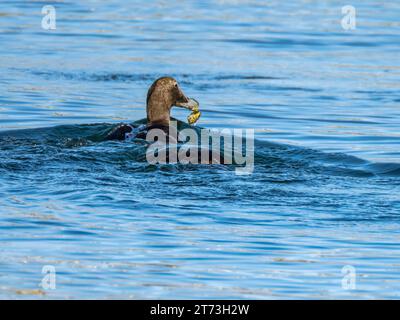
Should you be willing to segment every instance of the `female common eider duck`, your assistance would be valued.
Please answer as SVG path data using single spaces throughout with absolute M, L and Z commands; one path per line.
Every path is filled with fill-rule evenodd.
M 166 135 L 167 143 L 176 144 L 180 142 L 177 132 L 177 128 L 173 128 L 170 124 L 171 120 L 170 116 L 171 108 L 174 106 L 185 108 L 193 111 L 188 117 L 189 126 L 194 124 L 200 116 L 199 106 L 198 102 L 194 99 L 187 97 L 180 88 L 176 80 L 170 77 L 162 77 L 154 81 L 148 91 L 146 104 L 147 120 L 146 125 L 135 126 L 127 124 L 122 124 L 118 126 L 106 136 L 105 140 L 129 140 L 137 138 L 141 139 L 145 139 L 148 132 L 152 129 L 161 129 Z M 220 150 L 214 150 L 211 145 L 207 147 L 199 145 L 198 150 L 189 156 L 193 156 L 192 160 L 198 160 L 191 163 L 216 164 L 225 164 L 224 156 L 220 152 Z M 167 149 L 165 163 L 176 162 L 176 156 L 170 159 L 170 153 Z M 208 154 L 208 157 L 203 157 Z
M 106 140 L 124 140 L 128 138 L 140 138 L 144 139 L 148 130 L 155 128 L 168 132 L 170 123 L 170 112 L 172 107 L 175 106 L 185 108 L 192 111 L 199 106 L 196 101 L 187 97 L 180 88 L 176 80 L 170 77 L 161 77 L 154 82 L 149 89 L 147 95 L 146 107 L 147 117 L 147 122 L 146 126 L 135 128 L 131 125 L 125 124 L 120 125 L 107 135 Z

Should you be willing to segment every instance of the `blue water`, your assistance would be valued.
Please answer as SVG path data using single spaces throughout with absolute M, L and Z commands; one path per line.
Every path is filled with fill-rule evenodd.
M 356 30 L 344 30 L 341 25 L 343 2 L 277 1 L 51 1 L 57 11 L 57 30 L 43 30 L 41 9 L 47 1 L 1 1 L 0 7 L 0 298 L 101 298 L 143 299 L 154 298 L 237 298 L 272 299 L 399 298 L 400 294 L 400 94 L 400 2 L 351 1 L 357 12 Z M 135 143 L 101 142 L 101 136 L 119 122 L 129 122 L 145 118 L 145 94 L 153 80 L 162 75 L 175 76 L 185 93 L 199 101 L 203 116 L 197 125 L 207 128 L 254 128 L 256 132 L 254 174 L 238 177 L 230 166 L 184 165 L 150 165 L 142 159 Z M 46 290 L 40 287 L 44 265 L 56 267 L 56 290 Z M 356 270 L 356 289 L 348 290 L 342 286 L 342 268 L 348 264 Z M 173 116 L 184 121 L 189 113 L 176 107 Z

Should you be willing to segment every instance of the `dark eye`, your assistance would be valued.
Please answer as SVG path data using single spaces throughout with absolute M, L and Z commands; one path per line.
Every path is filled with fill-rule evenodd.
M 173 85 L 177 88 L 178 88 L 178 84 L 176 83 Z

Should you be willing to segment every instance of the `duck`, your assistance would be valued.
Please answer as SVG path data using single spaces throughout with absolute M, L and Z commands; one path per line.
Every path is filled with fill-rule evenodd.
M 171 124 L 171 110 L 173 106 L 184 108 L 193 112 L 188 118 L 189 125 L 197 121 L 200 114 L 198 109 L 199 103 L 194 99 L 186 96 L 175 79 L 171 77 L 161 77 L 153 82 L 148 90 L 146 102 L 146 124 L 138 126 L 127 124 L 120 124 L 107 135 L 106 140 L 116 140 L 129 141 L 139 139 L 146 140 L 148 132 L 152 129 L 161 129 L 165 134 L 167 144 L 175 144 L 180 143 L 177 130 Z M 198 158 L 196 163 L 221 164 L 225 164 L 223 155 L 218 152 L 215 156 L 211 147 L 203 150 L 200 146 L 195 154 L 194 152 L 193 157 Z M 175 163 L 177 160 L 171 156 L 170 151 L 167 149 L 163 163 Z M 204 152 L 209 154 L 205 161 L 203 158 Z
M 148 90 L 147 94 L 146 105 L 147 122 L 146 125 L 136 128 L 129 124 L 121 124 L 116 127 L 106 136 L 105 140 L 119 140 L 121 141 L 134 138 L 145 138 L 148 131 L 152 129 L 161 129 L 167 133 L 170 127 L 171 118 L 170 113 L 173 106 L 184 108 L 194 112 L 198 106 L 196 99 L 189 98 L 185 95 L 177 81 L 177 80 L 171 77 L 161 77 L 154 81 Z

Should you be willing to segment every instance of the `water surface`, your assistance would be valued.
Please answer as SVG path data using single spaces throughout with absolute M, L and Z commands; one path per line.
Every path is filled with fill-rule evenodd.
M 57 30 L 42 30 L 41 25 L 43 1 L 1 1 L 0 6 L 0 298 L 162 298 L 239 298 L 271 299 L 399 298 L 400 133 L 399 58 L 400 5 L 396 2 L 351 1 L 357 12 L 357 29 L 345 31 L 340 27 L 342 2 L 220 1 L 152 1 L 107 1 L 53 1 L 57 11 Z M 176 77 L 186 94 L 199 100 L 203 112 L 199 125 L 208 128 L 254 128 L 256 133 L 254 174 L 238 177 L 230 166 L 150 165 L 141 158 L 136 145 L 131 143 L 103 142 L 95 139 L 118 123 L 145 118 L 145 95 L 152 81 L 163 74 Z M 39 288 L 44 264 L 55 266 L 57 273 L 57 289 L 48 291 Z M 341 269 L 346 265 L 353 266 L 357 273 L 355 290 L 343 290 Z M 173 116 L 184 121 L 188 111 L 176 109 Z

